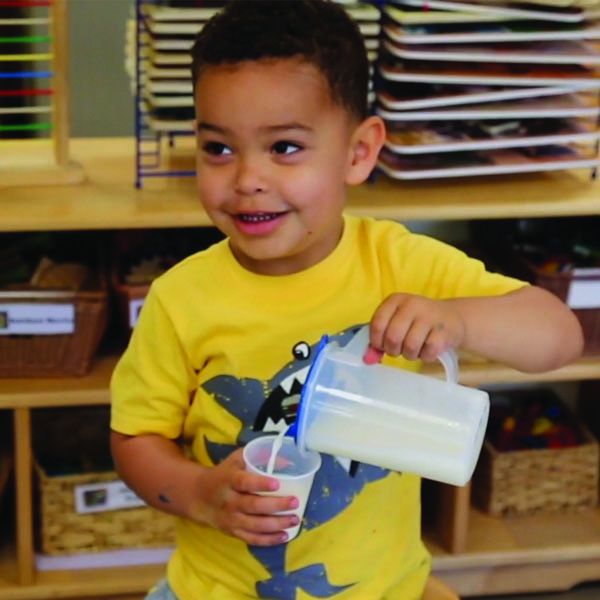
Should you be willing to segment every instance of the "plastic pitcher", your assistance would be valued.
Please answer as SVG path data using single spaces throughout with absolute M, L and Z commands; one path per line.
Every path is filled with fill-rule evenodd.
M 446 371 L 446 381 L 397 368 L 379 364 L 367 365 L 363 361 L 369 338 L 368 327 L 363 327 L 344 348 L 323 336 L 303 388 L 296 421 L 290 429 L 300 450 L 318 451 L 397 471 L 414 473 L 423 477 L 455 485 L 465 485 L 471 477 L 480 452 L 489 414 L 489 397 L 485 392 L 457 384 L 458 374 L 457 358 L 454 352 L 443 353 L 439 358 Z

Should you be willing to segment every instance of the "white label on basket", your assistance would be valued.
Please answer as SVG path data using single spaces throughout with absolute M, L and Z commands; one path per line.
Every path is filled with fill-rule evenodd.
M 73 304 L 20 303 L 1 303 L 0 308 L 0 335 L 44 335 L 73 334 L 75 329 L 75 310 Z
M 569 289 L 567 300 L 567 305 L 573 309 L 583 309 L 600 308 L 600 280 L 572 280 Z
M 144 298 L 136 299 L 130 300 L 129 305 L 129 320 L 130 328 L 133 328 L 137 323 L 138 317 L 144 302 Z
M 118 510 L 120 509 L 145 506 L 145 503 L 129 488 L 120 480 L 93 484 L 78 485 L 74 489 L 76 512 L 83 514 Z

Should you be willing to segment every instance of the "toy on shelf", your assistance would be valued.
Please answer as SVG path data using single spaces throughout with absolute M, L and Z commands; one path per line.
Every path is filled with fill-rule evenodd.
M 85 178 L 82 168 L 69 159 L 69 103 L 67 21 L 66 0 L 14 0 L 10 2 L 0 2 L 0 118 L 0 187 L 26 185 L 76 184 Z

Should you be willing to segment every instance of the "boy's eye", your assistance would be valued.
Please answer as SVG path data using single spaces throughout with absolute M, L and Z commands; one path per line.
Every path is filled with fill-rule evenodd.
M 223 156 L 233 154 L 230 148 L 224 144 L 219 142 L 206 142 L 202 147 L 204 152 L 211 155 L 216 156 Z
M 285 155 L 289 155 L 295 153 L 302 149 L 300 145 L 296 143 L 288 141 L 283 140 L 277 142 L 272 145 L 272 152 L 275 154 Z

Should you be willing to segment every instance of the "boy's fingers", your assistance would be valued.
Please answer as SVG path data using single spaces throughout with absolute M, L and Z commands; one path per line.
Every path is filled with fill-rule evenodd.
M 401 303 L 402 299 L 399 294 L 395 294 L 386 298 L 379 306 L 376 310 L 371 320 L 370 327 L 370 342 L 373 347 L 380 350 L 384 350 L 384 342 L 390 323 L 394 317 Z
M 446 350 L 449 346 L 445 337 L 442 332 L 434 328 L 427 337 L 421 353 L 421 358 L 426 362 L 432 362 L 436 360 L 440 354 Z
M 402 346 L 402 355 L 409 360 L 414 360 L 420 357 L 424 347 L 427 338 L 430 333 L 431 329 L 429 322 L 422 320 L 415 320 L 412 324 L 404 338 Z
M 232 481 L 232 486 L 235 491 L 242 493 L 247 493 L 274 492 L 279 489 L 279 484 L 278 480 L 272 477 L 258 475 L 245 471 L 240 471 L 238 476 Z
M 269 534 L 281 532 L 285 529 L 298 525 L 300 519 L 295 515 L 292 514 L 288 515 L 274 515 L 270 516 L 264 515 L 241 515 L 235 525 L 239 529 L 251 534 Z
M 378 364 L 383 358 L 384 352 L 376 349 L 369 345 L 363 357 L 363 362 L 368 365 Z
M 240 508 L 245 514 L 260 515 L 266 515 L 284 511 L 295 510 L 298 506 L 298 499 L 293 496 L 263 496 L 256 494 L 247 494 L 242 496 L 240 503 Z
M 284 543 L 288 541 L 288 536 L 286 532 L 282 531 L 276 533 L 266 534 L 258 534 L 239 529 L 232 530 L 232 534 L 241 539 L 249 545 L 254 546 L 272 546 Z

